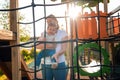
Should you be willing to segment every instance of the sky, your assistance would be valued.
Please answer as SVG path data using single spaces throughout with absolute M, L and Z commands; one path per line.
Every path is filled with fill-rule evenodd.
M 66 5 L 59 5 L 55 6 L 52 6 L 46 7 L 46 16 L 50 14 L 54 14 L 56 16 L 64 16 L 65 14 L 66 9 L 67 11 Z M 32 8 L 30 8 L 32 7 L 20 10 L 18 11 L 23 15 L 24 15 L 25 18 L 24 21 L 21 21 L 26 23 L 28 22 L 32 22 L 33 19 L 31 18 L 33 17 L 32 14 Z M 35 32 L 36 36 L 40 36 L 41 32 L 45 31 L 44 30 L 44 26 L 45 28 L 44 21 L 45 23 L 44 19 L 41 20 L 35 23 L 35 28 L 36 34 Z M 36 6 L 35 9 L 35 20 L 37 20 L 45 16 L 44 11 L 44 7 L 42 6 Z M 110 3 L 108 3 L 108 12 L 112 11 L 114 9 L 118 6 L 120 6 L 120 0 L 110 0 Z M 31 4 L 32 2 L 32 0 L 18 0 L 19 2 L 19 7 L 23 7 Z M 65 25 L 66 26 L 64 23 L 65 23 L 65 19 L 61 18 L 60 20 L 59 18 L 59 25 L 63 27 L 62 28 L 66 29 Z M 30 30 L 30 35 L 32 36 L 34 35 L 33 28 L 33 24 L 29 24 L 28 27 Z M 75 16 L 76 13 L 74 12 L 80 12 L 81 10 L 78 6 L 77 8 L 72 10 L 71 13 L 71 14 Z M 47 4 L 52 4 L 59 3 L 62 1 L 60 0 L 55 1 L 57 2 L 52 2 L 49 0 L 45 0 L 45 2 Z M 34 0 L 35 4 L 43 4 L 44 2 L 43 2 L 44 0 Z M 103 10 L 103 4 L 100 4 L 100 10 L 104 11 Z M 5 0 L 0 0 L 0 2 L 4 1 Z M 91 11 L 87 9 L 86 9 L 86 11 Z
M 65 14 L 66 9 L 67 11 L 66 5 L 59 5 L 57 6 L 52 6 L 46 7 L 46 15 L 53 14 L 56 16 L 64 16 Z M 45 16 L 44 13 L 44 7 L 40 6 L 36 6 L 38 7 L 35 7 L 35 18 L 36 20 L 41 18 Z M 44 30 L 44 26 L 45 28 L 44 23 L 44 19 L 40 21 L 39 20 L 36 24 L 35 22 L 36 28 L 35 32 L 36 30 L 36 36 L 39 36 L 41 32 L 45 31 Z M 26 15 L 26 20 L 23 22 L 31 22 L 32 20 L 32 9 L 30 8 L 28 8 L 24 10 L 21 10 L 22 13 Z M 110 0 L 110 3 L 108 5 L 108 12 L 112 11 L 114 9 L 118 6 L 119 6 L 120 0 Z M 26 6 L 26 5 L 30 5 L 32 1 L 33 0 L 19 0 L 19 7 Z M 65 29 L 67 28 L 64 26 L 67 26 L 63 23 L 65 23 L 65 19 L 59 19 L 59 25 L 64 27 L 61 27 Z M 61 0 L 57 0 L 56 2 L 51 2 L 50 0 L 46 0 L 45 3 L 47 4 L 51 4 L 60 3 Z M 35 4 L 43 4 L 44 2 L 43 1 L 45 0 L 34 0 L 35 2 Z M 76 11 L 74 10 L 71 12 L 73 16 L 73 13 L 75 16 L 75 12 L 79 11 L 78 12 L 82 9 L 78 8 L 77 9 Z M 102 10 L 103 12 L 104 7 L 103 9 L 103 4 L 100 4 L 100 10 Z M 33 29 L 31 29 L 31 36 L 33 36 L 34 32 L 33 34 Z M 87 8 L 86 11 L 88 10 L 89 11 Z
M 46 16 L 50 14 L 54 14 L 56 16 L 64 16 L 65 12 L 65 8 L 62 7 L 67 5 L 62 5 L 60 6 L 52 6 L 46 7 Z M 35 23 L 36 27 L 36 36 L 40 36 L 41 32 L 45 31 L 44 30 L 45 25 L 44 24 L 45 20 L 43 19 Z M 44 11 L 44 7 L 42 6 L 39 6 L 35 7 L 35 19 L 37 20 L 45 16 Z M 27 14 L 25 17 L 27 18 L 23 21 L 26 22 L 32 22 L 32 9 L 30 8 L 28 8 L 24 10 L 19 11 L 23 13 L 21 14 Z M 19 3 L 19 7 L 22 7 L 26 5 L 30 5 L 32 0 L 26 0 L 28 1 L 24 0 L 19 0 L 20 2 Z M 35 3 L 38 4 L 43 4 L 44 3 L 43 0 L 35 0 Z M 59 22 L 61 22 L 58 24 L 63 25 L 65 22 L 65 20 L 63 19 L 60 20 L 59 18 Z M 51 2 L 50 0 L 46 0 L 46 4 L 56 4 L 54 3 L 56 2 Z M 34 33 L 33 32 L 32 33 L 33 29 L 31 29 L 31 35 L 32 37 Z M 56 3 L 60 3 L 60 1 L 57 1 Z

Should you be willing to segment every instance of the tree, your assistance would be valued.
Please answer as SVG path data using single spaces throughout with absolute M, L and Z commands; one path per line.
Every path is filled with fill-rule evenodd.
M 4 12 L 0 12 L 0 26 L 4 27 L 2 28 L 8 30 L 9 30 L 10 23 L 9 22 L 9 12 L 3 11 Z M 3 5 L 1 2 L 0 7 L 4 9 L 9 9 L 9 5 L 8 0 L 5 0 L 5 2 L 3 2 Z
M 77 1 L 77 3 L 79 6 L 83 6 L 83 5 L 87 4 L 88 7 L 95 7 L 98 3 L 98 0 L 79 0 L 81 1 Z M 75 1 L 73 0 L 61 0 L 61 2 L 71 1 Z M 99 0 L 99 2 L 102 2 L 103 4 L 104 0 Z M 50 0 L 53 1 L 58 1 L 56 0 Z M 109 3 L 109 0 L 108 1 Z
M 4 12 L 0 12 L 0 26 L 4 27 L 3 28 L 3 29 L 10 30 L 10 29 L 9 25 L 10 27 L 9 17 L 10 19 L 9 12 L 3 11 Z M 23 25 L 19 25 L 20 29 L 19 27 L 20 31 L 20 41 L 24 42 L 29 40 L 30 38 L 30 32 L 28 28 L 27 29 L 28 25 L 22 26 Z M 4 0 L 6 1 L 2 1 L 4 2 L 0 4 L 0 7 L 2 7 L 2 9 L 9 9 L 9 0 Z M 19 15 L 20 15 L 18 19 L 19 19 L 19 21 L 25 20 L 24 19 L 24 14 L 23 16 L 20 12 Z
M 89 10 L 92 10 L 91 7 L 96 7 L 98 4 L 98 0 L 79 0 L 81 1 L 77 1 L 76 4 L 76 5 L 81 6 L 84 8 L 87 7 L 91 9 Z M 73 0 L 61 0 L 61 2 L 71 1 L 75 1 Z M 102 3 L 100 2 L 104 3 L 104 0 L 99 0 L 99 3 Z M 50 0 L 53 1 L 58 1 L 56 0 Z M 109 0 L 107 0 L 108 2 L 109 4 Z
M 28 29 L 24 27 L 20 27 L 20 40 L 21 42 L 25 42 L 29 40 L 30 38 L 30 33 L 29 29 Z

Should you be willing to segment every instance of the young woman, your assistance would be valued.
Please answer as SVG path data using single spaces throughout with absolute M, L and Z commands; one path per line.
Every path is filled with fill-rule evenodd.
M 53 44 L 47 44 L 45 45 L 47 49 L 54 48 L 55 49 L 55 53 L 53 54 L 52 58 L 54 58 L 58 64 L 58 65 L 55 69 L 51 68 L 51 65 L 43 64 L 42 65 L 43 71 L 42 69 L 43 78 L 46 80 L 66 80 L 67 73 L 65 61 L 65 55 L 64 55 L 66 51 L 67 47 L 67 43 L 58 43 L 57 42 L 55 47 Z M 59 41 L 59 42 L 62 41 L 67 40 L 68 36 L 66 32 L 63 30 L 59 30 L 59 27 L 58 22 L 55 16 L 53 15 L 49 15 L 46 20 L 47 20 L 48 27 L 51 23 L 57 26 L 55 26 L 56 28 L 56 33 L 55 40 L 56 42 Z M 42 48 L 45 46 L 43 45 L 40 46 L 36 48 Z

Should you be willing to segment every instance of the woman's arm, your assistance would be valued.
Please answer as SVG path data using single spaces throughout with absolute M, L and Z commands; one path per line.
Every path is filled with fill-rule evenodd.
M 58 63 L 58 57 L 65 53 L 67 48 L 67 43 L 65 42 L 66 43 L 62 43 L 61 46 L 61 50 L 54 54 L 52 57 L 55 58 L 55 59 Z M 62 38 L 62 41 L 68 40 L 68 36 L 64 36 L 66 37 Z
M 67 43 L 65 42 L 66 43 L 62 43 L 61 45 L 61 49 L 58 53 L 57 51 L 58 56 L 59 56 L 65 53 L 67 48 Z M 66 35 L 63 39 L 62 37 L 62 41 L 68 40 L 68 37 Z

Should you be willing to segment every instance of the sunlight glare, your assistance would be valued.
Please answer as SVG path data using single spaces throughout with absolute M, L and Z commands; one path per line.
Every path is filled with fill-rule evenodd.
M 71 6 L 69 9 L 69 14 L 70 18 L 71 18 L 75 19 L 79 14 L 81 10 L 81 8 L 76 6 Z

